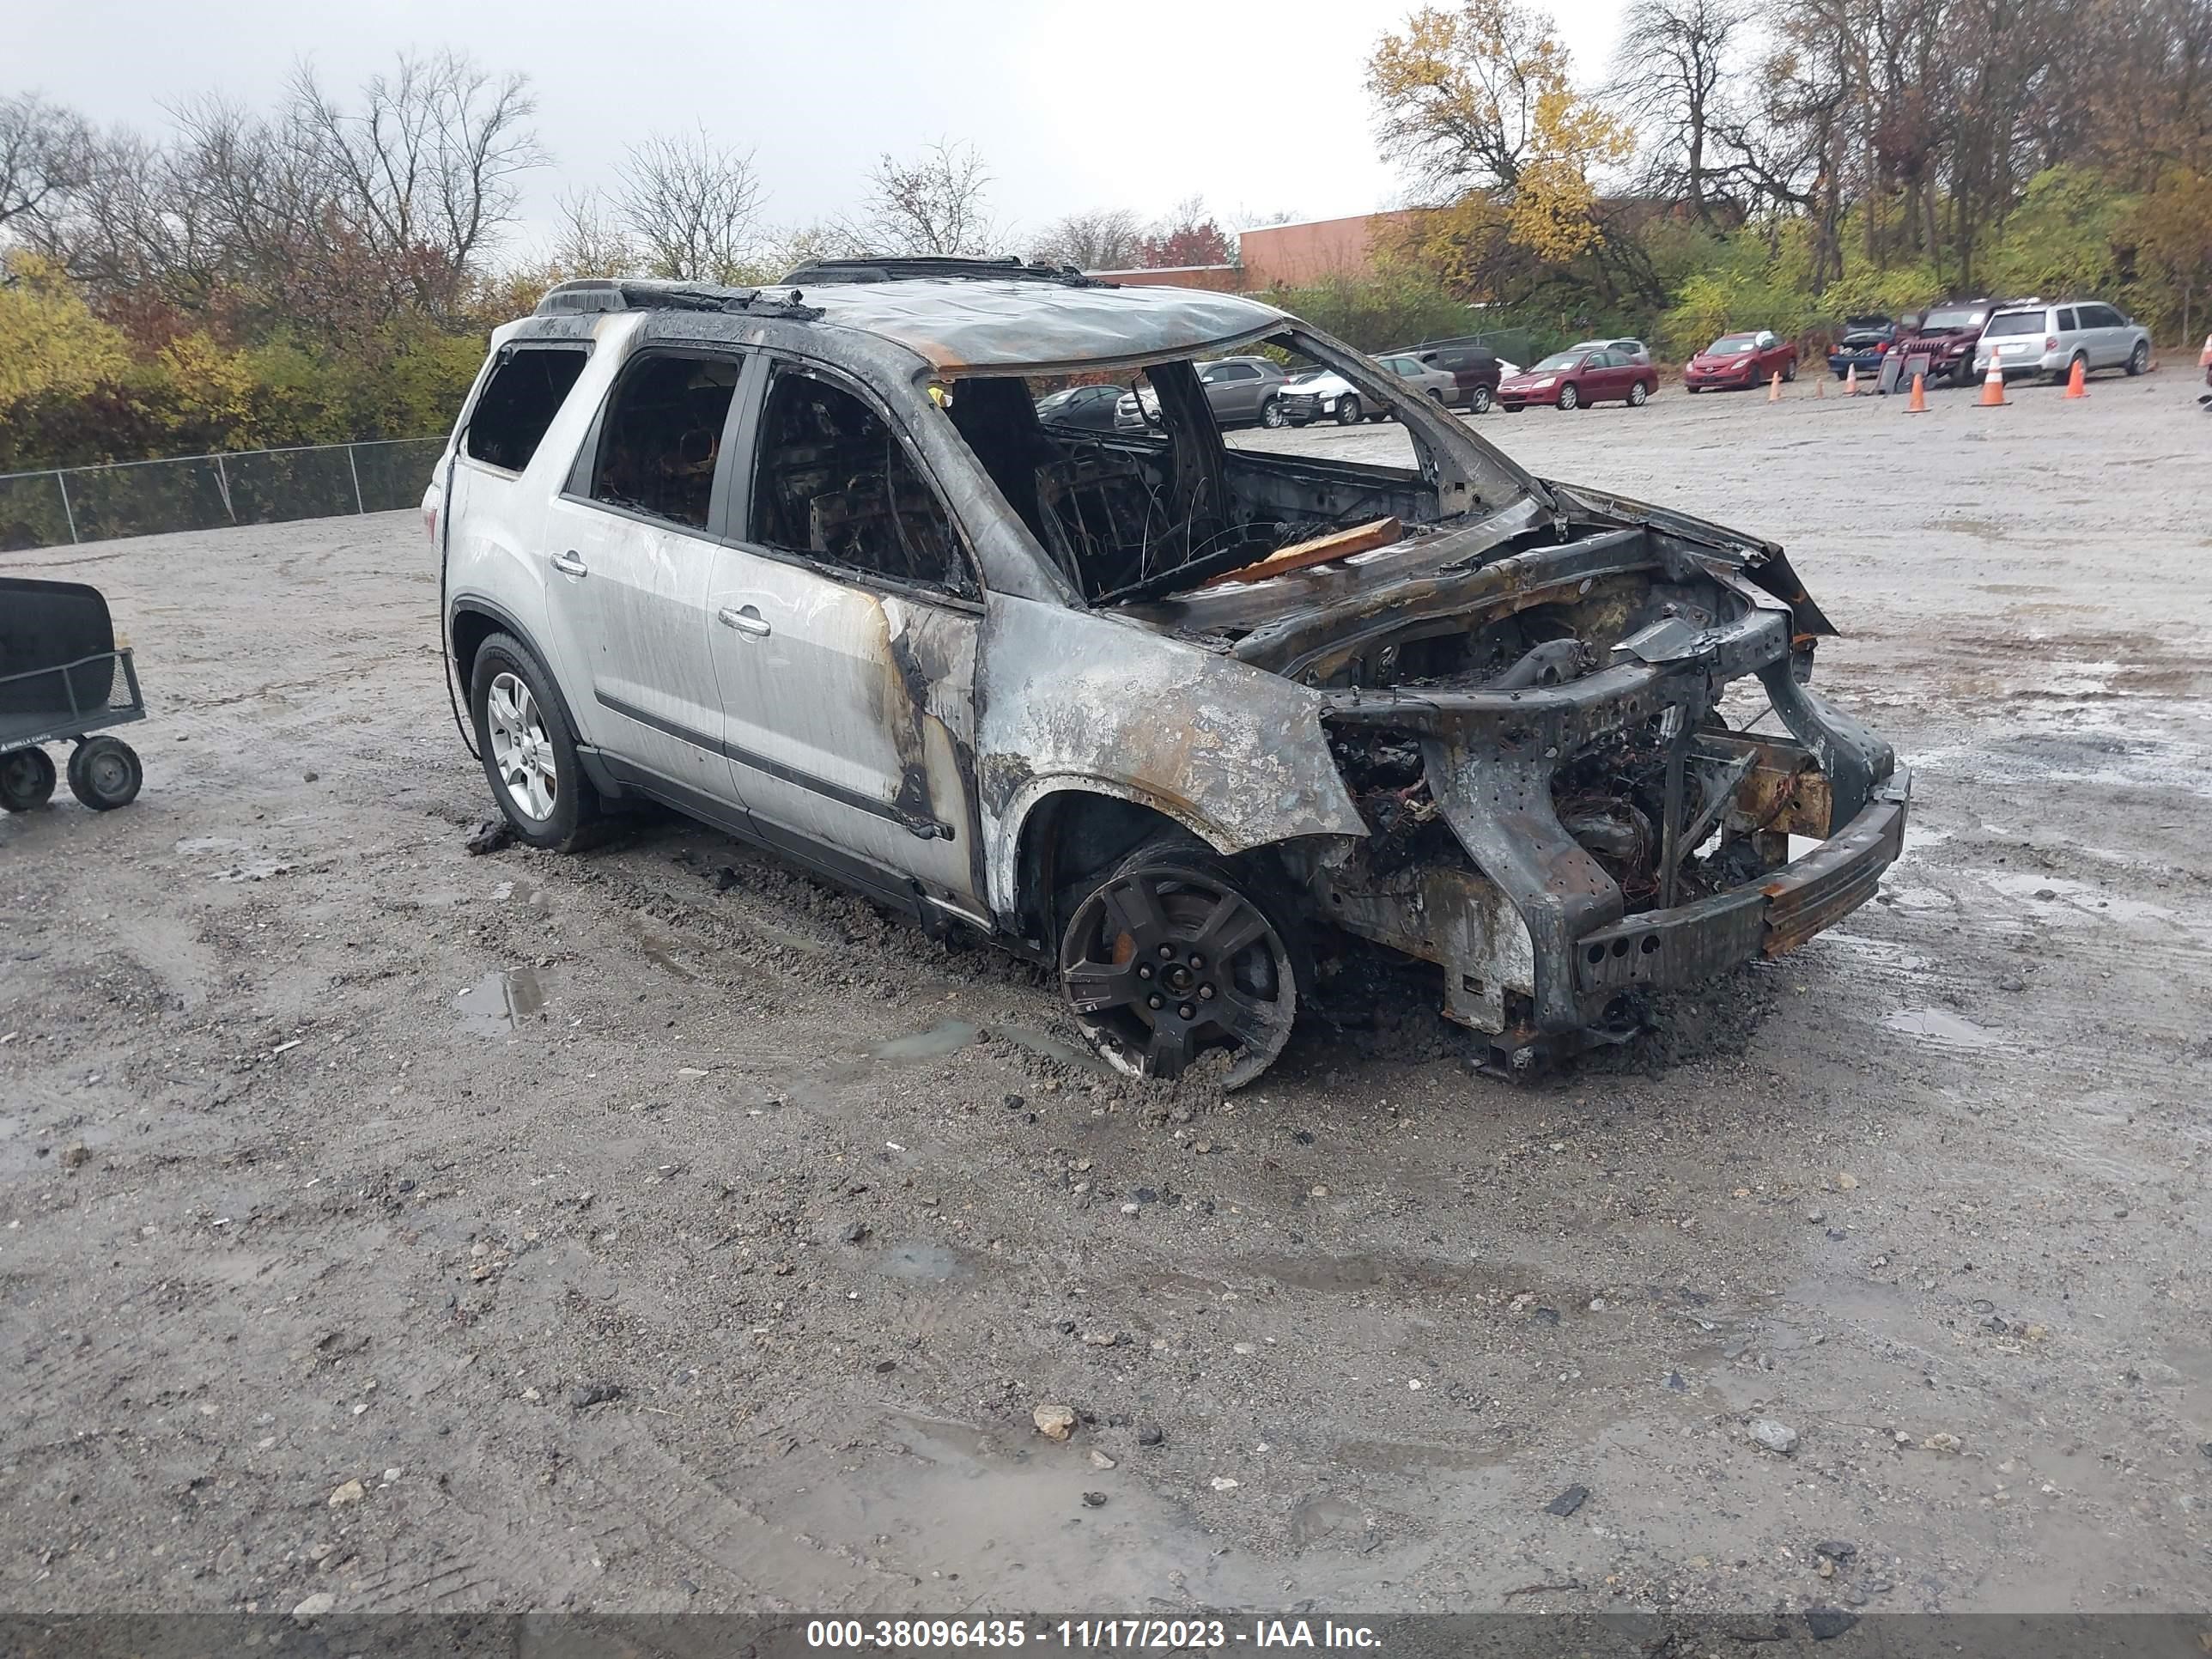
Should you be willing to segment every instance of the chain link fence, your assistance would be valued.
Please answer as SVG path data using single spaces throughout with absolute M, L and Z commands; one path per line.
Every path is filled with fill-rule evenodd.
M 0 475 L 0 552 L 126 537 L 386 511 L 417 505 L 446 440 L 437 437 L 226 453 Z

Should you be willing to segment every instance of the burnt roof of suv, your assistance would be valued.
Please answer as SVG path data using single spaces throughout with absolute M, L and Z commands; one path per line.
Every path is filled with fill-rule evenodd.
M 1242 295 L 1201 290 L 1096 283 L 1076 274 L 997 262 L 893 260 L 830 262 L 793 272 L 791 283 L 764 289 L 638 279 L 593 279 L 559 284 L 540 301 L 538 315 L 669 309 L 812 323 L 849 329 L 881 337 L 919 354 L 940 373 L 1046 370 L 1071 365 L 1130 363 L 1224 350 L 1273 332 L 1287 320 L 1282 311 Z

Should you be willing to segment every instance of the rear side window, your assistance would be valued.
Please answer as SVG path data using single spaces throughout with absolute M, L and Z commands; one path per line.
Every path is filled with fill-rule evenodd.
M 778 368 L 763 413 L 751 504 L 751 540 L 854 572 L 973 599 L 980 596 L 952 524 L 930 483 L 917 471 L 896 433 L 873 409 L 842 389 L 798 369 Z M 955 400 L 966 401 L 972 388 L 963 388 Z
M 605 411 L 590 492 L 592 500 L 665 520 L 686 528 L 705 530 L 726 420 L 742 365 L 732 359 L 656 353 L 636 359 L 625 369 Z
M 465 436 L 465 453 L 473 459 L 517 473 L 526 468 L 586 365 L 587 352 L 581 347 L 508 348 L 493 370 L 471 414 Z
M 2062 332 L 2071 332 L 2077 327 L 2075 312 L 2071 309 L 2061 309 L 2058 313 L 2057 329 Z

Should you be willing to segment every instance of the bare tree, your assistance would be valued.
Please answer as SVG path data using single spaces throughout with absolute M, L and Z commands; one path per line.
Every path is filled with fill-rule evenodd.
M 1129 269 L 1134 266 L 1145 227 L 1138 215 L 1127 209 L 1097 209 L 1068 214 L 1044 228 L 1031 241 L 1030 257 L 1038 262 L 1091 270 Z
M 1735 45 L 1747 21 L 1741 0 L 1636 0 L 1626 16 L 1616 72 L 1616 91 L 1638 127 L 1646 153 L 1647 191 L 1686 202 L 1700 222 L 1711 222 L 1715 209 L 1714 129 L 1728 120 L 1723 90 Z
M 636 271 L 644 262 L 604 194 L 589 190 L 563 194 L 556 204 L 560 224 L 553 254 L 555 264 L 568 276 L 616 276 Z
M 69 193 L 81 188 L 90 166 L 94 140 L 90 129 L 82 117 L 29 94 L 0 99 L 0 228 L 13 221 L 57 210 Z
M 635 238 L 650 274 L 686 281 L 738 282 L 751 269 L 757 249 L 757 216 L 763 189 L 750 155 L 715 146 L 702 130 L 685 137 L 655 136 L 630 149 L 614 204 L 623 227 Z
M 857 220 L 842 228 L 848 240 L 872 252 L 884 254 L 979 255 L 994 252 L 1000 234 L 988 214 L 986 197 L 991 178 L 980 155 L 971 147 L 939 141 L 911 161 L 902 161 L 884 153 L 869 175 L 869 195 Z
M 347 108 L 327 94 L 306 64 L 295 70 L 283 126 L 319 167 L 343 234 L 370 257 L 405 275 L 416 306 L 434 316 L 451 316 L 483 253 L 515 217 L 520 174 L 546 160 L 528 123 L 535 106 L 523 75 L 495 78 L 464 55 L 449 51 L 427 56 L 402 54 L 392 74 L 374 76 L 362 87 L 359 108 Z

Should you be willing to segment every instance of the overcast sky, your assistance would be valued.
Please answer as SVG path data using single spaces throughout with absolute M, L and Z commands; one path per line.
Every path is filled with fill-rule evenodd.
M 210 89 L 260 104 L 273 99 L 296 58 L 309 58 L 331 86 L 352 86 L 403 48 L 459 47 L 489 68 L 532 77 L 539 136 L 556 160 L 531 181 L 524 210 L 541 228 L 564 188 L 605 184 L 625 146 L 652 132 L 703 126 L 719 143 L 755 150 L 772 223 L 804 223 L 849 208 L 879 152 L 908 153 L 941 137 L 973 144 L 989 163 L 994 213 L 1014 226 L 1036 227 L 1072 209 L 1127 205 L 1151 216 L 1196 193 L 1226 222 L 1240 210 L 1307 218 L 1358 213 L 1393 204 L 1398 183 L 1376 156 L 1362 64 L 1376 38 L 1413 9 L 1400 0 L 736 0 L 643 7 L 558 0 L 228 0 L 189 9 L 167 0 L 11 0 L 0 92 L 34 89 L 105 122 L 159 127 L 163 103 Z M 1553 8 L 1580 74 L 1594 77 L 1607 66 L 1621 0 L 1563 0 Z

